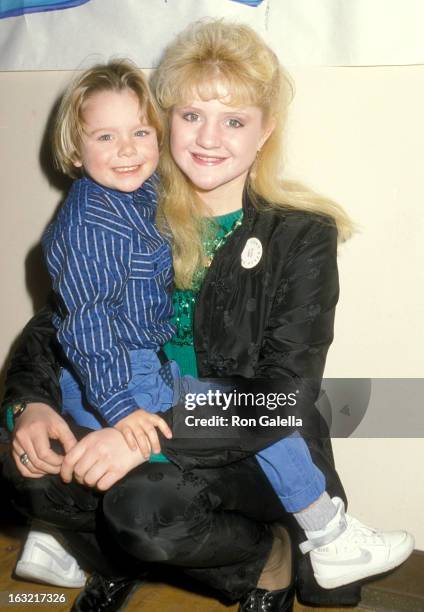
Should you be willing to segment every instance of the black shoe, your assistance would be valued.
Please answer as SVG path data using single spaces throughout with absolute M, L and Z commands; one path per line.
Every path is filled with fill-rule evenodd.
M 245 598 L 240 604 L 239 608 L 239 612 L 292 612 L 295 598 L 295 590 L 293 585 L 285 589 L 270 591 L 263 589 L 256 588 L 250 591 Z
M 84 588 L 77 597 L 71 609 L 71 612 L 117 612 L 124 609 L 131 596 L 144 581 L 143 578 L 137 579 L 133 579 L 119 578 L 115 579 L 105 578 L 95 573 L 89 577 Z

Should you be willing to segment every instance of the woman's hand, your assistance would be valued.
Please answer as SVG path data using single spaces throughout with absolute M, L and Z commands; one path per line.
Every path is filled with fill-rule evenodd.
M 64 456 L 53 451 L 50 446 L 50 439 L 58 440 L 62 445 L 66 454 L 76 445 L 77 441 L 65 420 L 52 408 L 46 404 L 40 403 L 29 403 L 24 412 L 16 419 L 12 445 L 12 453 L 18 470 L 22 476 L 32 478 L 39 478 L 47 474 L 59 474 Z M 29 462 L 24 465 L 19 459 L 25 452 L 28 456 Z
M 172 433 L 169 427 L 165 421 L 155 413 L 150 413 L 143 409 L 139 409 L 120 420 L 114 427 L 123 434 L 129 448 L 134 452 L 138 447 L 145 459 L 149 458 L 152 450 L 156 454 L 161 451 L 159 439 L 155 428 L 159 428 L 166 438 L 172 438 Z
M 114 428 L 104 428 L 104 429 L 92 432 L 79 441 L 75 447 L 67 454 L 63 461 L 60 473 L 64 482 L 70 482 L 73 476 L 81 484 L 91 487 L 96 487 L 100 490 L 106 490 L 126 475 L 129 471 L 146 461 L 138 448 L 134 451 L 130 450 L 122 434 Z

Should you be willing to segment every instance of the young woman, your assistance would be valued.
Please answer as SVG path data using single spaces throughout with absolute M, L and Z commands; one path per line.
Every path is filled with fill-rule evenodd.
M 309 402 L 303 408 L 312 423 L 307 442 L 314 462 L 324 474 L 328 493 L 346 499 L 334 467 L 329 441 L 320 438 L 320 420 L 312 401 L 317 393 L 333 331 L 334 311 L 338 296 L 336 253 L 337 239 L 349 236 L 349 221 L 339 207 L 297 185 L 279 180 L 280 144 L 292 86 L 273 53 L 249 27 L 218 22 L 196 24 L 181 34 L 166 52 L 155 78 L 156 96 L 167 117 L 169 137 L 161 157 L 160 221 L 164 230 L 172 235 L 176 289 L 174 295 L 176 337 L 166 346 L 167 356 L 176 360 L 184 373 L 215 378 L 237 377 L 245 381 L 266 381 L 263 391 L 282 390 L 295 381 L 309 389 Z M 5 472 L 14 487 L 13 498 L 18 508 L 60 529 L 77 559 L 89 561 L 96 571 L 75 603 L 74 610 L 117 610 L 139 581 L 148 563 L 164 563 L 177 567 L 233 600 L 241 600 L 241 610 L 291 610 L 294 592 L 285 533 L 269 524 L 288 520 L 282 506 L 255 459 L 254 454 L 282 436 L 274 429 L 267 438 L 253 437 L 241 429 L 236 440 L 208 436 L 205 430 L 190 438 L 180 436 L 187 412 L 181 404 L 162 414 L 174 433 L 171 441 L 160 435 L 162 453 L 171 463 L 146 463 L 139 451 L 130 451 L 121 433 L 111 428 L 89 433 L 68 425 L 60 415 L 58 384 L 60 360 L 48 312 L 33 320 L 25 331 L 9 375 L 6 401 L 15 417 L 12 461 L 6 461 Z M 297 566 L 297 589 L 303 601 L 318 604 L 354 605 L 358 600 L 358 587 L 345 587 L 330 592 L 320 589 L 314 581 L 308 557 L 301 557 Z M 353 528 L 352 552 L 360 541 L 366 547 L 372 538 L 388 555 L 393 538 L 387 534 L 371 532 L 360 524 Z M 65 457 L 49 446 L 49 438 L 61 441 Z M 290 526 L 294 539 L 300 537 L 298 528 Z M 101 506 L 96 488 L 105 491 Z M 211 414 L 211 406 L 204 406 L 202 416 Z

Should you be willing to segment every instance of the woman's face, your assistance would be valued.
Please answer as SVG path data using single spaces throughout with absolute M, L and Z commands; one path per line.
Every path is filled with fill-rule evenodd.
M 217 99 L 205 100 L 195 98 L 185 105 L 175 107 L 172 113 L 170 142 L 172 155 L 175 162 L 195 187 L 198 193 L 206 201 L 208 194 L 225 197 L 226 194 L 241 194 L 249 171 L 257 153 L 273 129 L 263 127 L 263 117 L 261 109 L 255 106 L 237 107 L 228 105 Z

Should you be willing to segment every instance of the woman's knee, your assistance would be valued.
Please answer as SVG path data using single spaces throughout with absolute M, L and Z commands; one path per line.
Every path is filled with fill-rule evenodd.
M 13 505 L 19 512 L 31 518 L 37 518 L 55 527 L 74 530 L 95 530 L 95 511 L 98 504 L 99 494 L 74 482 L 65 484 L 58 475 L 46 475 L 39 478 L 30 478 L 21 476 L 10 453 L 2 457 L 2 475 L 7 488 L 7 494 Z
M 24 477 L 18 470 L 12 455 L 9 451 L 2 456 L 2 479 L 7 492 L 7 496 L 16 508 L 25 515 L 32 516 L 34 504 L 38 507 L 37 501 L 45 497 L 49 484 L 49 479 L 45 476 L 41 478 L 35 478 Z
M 200 478 L 190 473 L 183 472 L 171 464 L 145 464 L 109 491 L 104 498 L 103 509 L 106 522 L 116 541 L 131 554 L 141 560 L 174 563 L 180 563 L 186 552 L 190 551 L 197 536 L 206 528 L 212 518 L 213 502 L 208 494 L 206 483 Z

